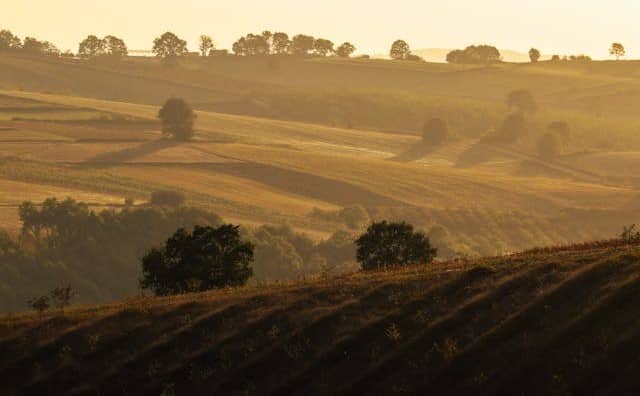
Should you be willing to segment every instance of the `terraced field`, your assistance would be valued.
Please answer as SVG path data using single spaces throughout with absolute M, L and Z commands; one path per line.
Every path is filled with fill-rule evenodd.
M 83 307 L 41 318 L 27 314 L 4 316 L 0 321 L 0 388 L 4 394 L 174 394 L 355 394 L 415 394 L 434 393 L 461 394 L 635 394 L 640 388 L 637 371 L 640 248 L 613 241 L 529 252 L 506 257 L 449 262 L 385 273 L 359 273 L 321 281 L 223 291 L 161 299 L 139 298 L 105 306 Z

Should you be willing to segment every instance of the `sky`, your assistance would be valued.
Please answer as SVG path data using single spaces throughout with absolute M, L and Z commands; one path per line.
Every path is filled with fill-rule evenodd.
M 376 54 L 387 53 L 392 41 L 403 38 L 414 48 L 461 48 L 471 44 L 491 44 L 500 48 L 525 52 L 533 46 L 545 54 L 587 54 L 597 58 L 607 58 L 609 45 L 614 41 L 624 43 L 629 58 L 640 58 L 640 0 L 398 0 L 390 1 L 368 0 L 328 0 L 318 1 L 270 0 L 266 1 L 250 0 L 109 0 L 4 0 L 0 14 L 0 29 L 8 29 L 21 37 L 30 36 L 53 42 L 61 49 L 76 51 L 79 42 L 89 34 L 103 35 L 112 34 L 124 39 L 130 49 L 150 49 L 154 38 L 166 31 L 172 31 L 189 42 L 189 50 L 197 50 L 197 39 L 203 33 L 214 38 L 218 48 L 229 48 L 237 38 L 249 32 L 284 31 L 291 35 L 302 33 L 330 39 L 338 44 L 348 40 L 357 46 L 359 53 Z

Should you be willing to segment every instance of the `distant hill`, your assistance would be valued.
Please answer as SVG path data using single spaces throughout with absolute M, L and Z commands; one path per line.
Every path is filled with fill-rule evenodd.
M 428 48 L 426 49 L 421 49 L 413 50 L 412 52 L 420 56 L 430 62 L 446 62 L 446 55 L 454 49 L 434 48 Z M 528 53 L 504 49 L 500 49 L 504 62 L 512 62 L 516 63 L 523 62 L 529 62 L 529 57 Z M 543 54 L 542 61 L 551 57 Z

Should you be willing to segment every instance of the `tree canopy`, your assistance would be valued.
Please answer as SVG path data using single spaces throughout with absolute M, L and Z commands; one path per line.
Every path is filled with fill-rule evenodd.
M 390 55 L 391 59 L 398 60 L 405 60 L 410 56 L 411 52 L 410 48 L 407 42 L 403 40 L 396 40 L 392 45 L 390 51 Z
M 213 40 L 210 36 L 206 35 L 202 35 L 200 36 L 200 40 L 199 49 L 202 57 L 208 56 L 210 54 L 211 50 L 215 48 L 213 41 Z
M 541 54 L 539 50 L 535 48 L 531 48 L 529 51 L 529 56 L 531 63 L 535 63 L 538 62 L 541 56 Z
M 617 43 L 612 43 L 611 47 L 610 47 L 609 51 L 611 55 L 616 57 L 616 60 L 619 60 L 620 57 L 624 57 L 626 53 L 625 47 L 620 43 L 615 42 Z
M 187 52 L 187 42 L 181 39 L 172 32 L 166 32 L 154 40 L 152 51 L 156 56 L 166 61 L 174 60 Z
M 194 122 L 197 116 L 187 102 L 182 99 L 176 98 L 169 98 L 159 111 L 158 116 L 162 123 L 162 129 L 163 133 L 173 136 L 175 139 L 185 141 L 191 139 L 194 133 Z
M 501 55 L 499 51 L 496 47 L 487 45 L 479 45 L 477 46 L 473 45 L 467 47 L 463 50 L 455 50 L 448 53 L 446 59 L 448 63 L 469 64 L 488 64 L 501 61 Z
M 365 233 L 356 240 L 357 251 L 356 255 L 358 261 L 364 270 L 384 269 L 392 267 L 416 264 L 426 264 L 432 262 L 437 253 L 437 249 L 433 248 L 424 233 L 414 231 L 413 226 L 404 222 L 391 222 L 383 221 L 370 225 Z
M 141 287 L 152 290 L 156 295 L 168 295 L 203 291 L 220 288 L 240 286 L 244 285 L 253 274 L 251 266 L 254 259 L 254 248 L 252 243 L 241 239 L 238 226 L 227 224 L 216 228 L 208 226 L 195 226 L 192 232 L 188 232 L 183 228 L 179 229 L 166 242 L 164 247 L 151 249 L 142 259 L 142 278 L 140 282 Z
M 339 57 L 348 58 L 355 52 L 356 48 L 354 45 L 349 42 L 346 42 L 342 44 L 336 49 L 336 53 Z

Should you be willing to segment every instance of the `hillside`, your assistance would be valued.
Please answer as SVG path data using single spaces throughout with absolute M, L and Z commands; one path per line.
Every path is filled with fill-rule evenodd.
M 138 298 L 108 305 L 76 308 L 40 318 L 33 314 L 5 315 L 0 321 L 0 388 L 3 394 L 355 394 L 523 394 L 636 394 L 640 389 L 637 371 L 640 247 L 606 242 L 552 249 L 544 249 L 503 257 L 452 261 L 387 273 L 357 273 L 337 278 L 158 299 Z

